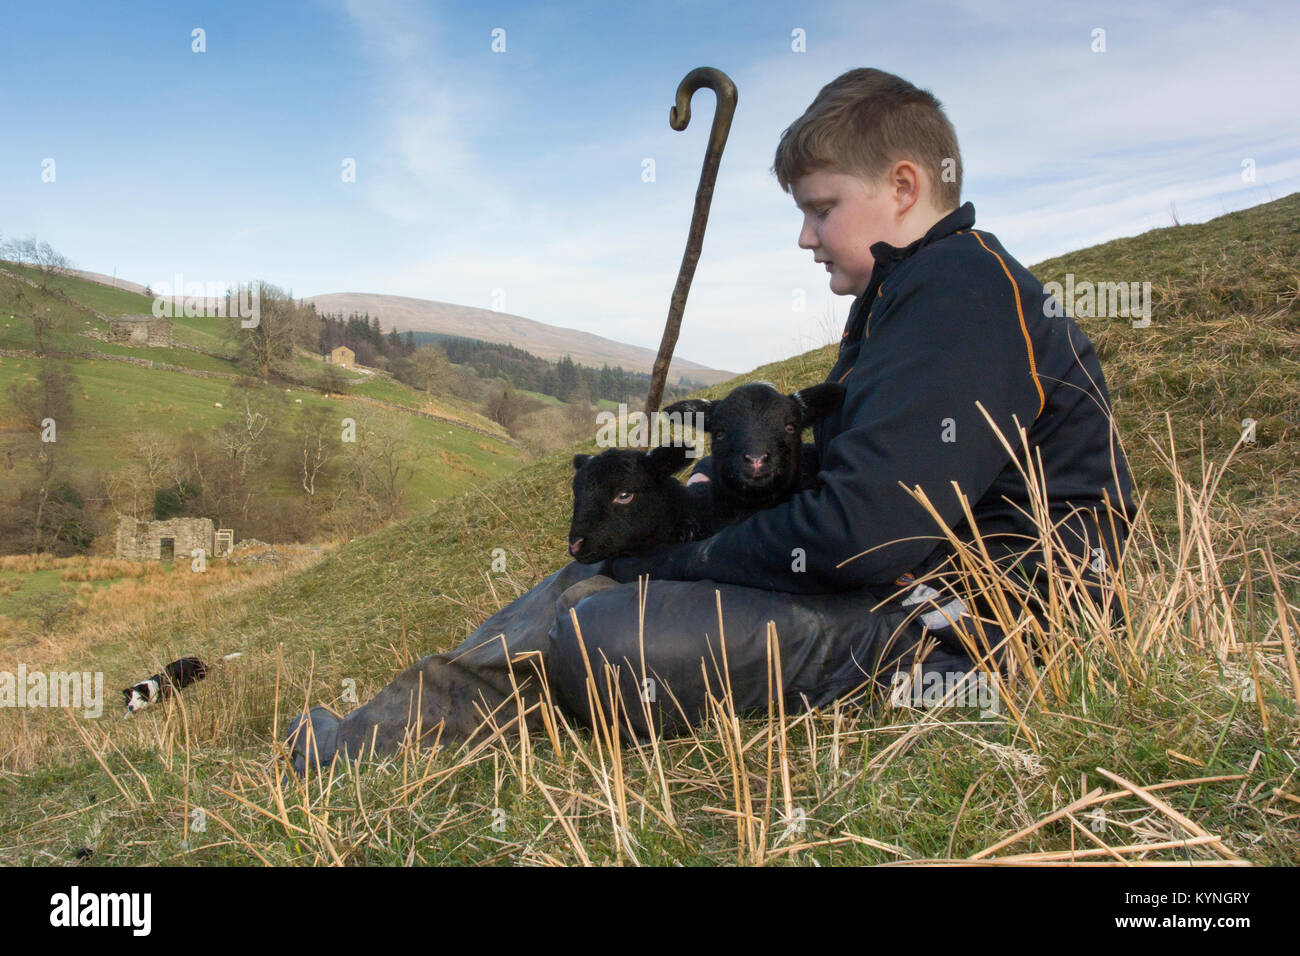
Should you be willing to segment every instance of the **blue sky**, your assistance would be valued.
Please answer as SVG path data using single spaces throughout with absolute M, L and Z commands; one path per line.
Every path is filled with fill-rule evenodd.
M 1299 6 L 1287 2 L 1233 5 L 1186 3 L 764 3 L 542 4 L 313 0 L 309 2 L 16 3 L 6 0 L 0 44 L 0 235 L 45 238 L 82 268 L 147 283 L 260 277 L 303 295 L 352 290 L 407 295 L 490 308 L 496 300 L 506 312 L 656 348 L 679 265 L 713 108 L 711 92 L 697 93 L 688 131 L 672 132 L 666 118 L 679 79 L 696 66 L 717 66 L 737 82 L 739 100 L 677 354 L 717 367 L 744 370 L 836 339 L 852 300 L 829 293 L 826 273 L 795 243 L 801 218 L 769 172 L 778 135 L 835 75 L 861 65 L 893 71 L 939 96 L 958 132 L 965 171 L 963 198 L 975 203 L 979 222 L 1025 264 L 1104 240 L 1171 224 L 1170 203 L 1184 222 L 1200 221 L 1300 189 Z M 191 51 L 194 28 L 205 30 L 206 53 Z M 1106 52 L 1092 52 L 1094 28 L 1106 30 Z M 642 182 L 643 159 L 655 159 L 656 181 Z M 806 53 L 790 49 L 795 28 L 806 34 Z M 356 160 L 356 182 L 341 180 L 346 158 Z M 505 30 L 505 52 L 491 51 L 495 28 Z M 55 160 L 55 182 L 41 182 L 46 158 Z M 1254 160 L 1255 182 L 1243 182 L 1242 160 Z M 806 290 L 806 311 L 792 308 L 795 289 Z

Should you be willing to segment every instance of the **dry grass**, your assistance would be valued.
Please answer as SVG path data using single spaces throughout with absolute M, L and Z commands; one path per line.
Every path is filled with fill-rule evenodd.
M 843 702 L 818 713 L 788 713 L 776 699 L 764 719 L 734 712 L 725 658 L 715 668 L 709 718 L 685 738 L 631 744 L 625 709 L 641 703 L 592 695 L 596 727 L 578 728 L 545 703 L 547 733 L 534 739 L 509 732 L 525 714 L 512 708 L 488 717 L 499 731 L 477 746 L 427 752 L 408 747 L 386 760 L 292 781 L 260 727 L 283 727 L 290 709 L 315 703 L 328 682 L 317 661 L 290 663 L 263 645 L 252 661 L 221 670 L 195 695 L 142 720 L 104 724 L 66 713 L 56 734 L 26 736 L 22 752 L 8 751 L 5 767 L 32 767 L 36 752 L 66 760 L 89 755 L 107 785 L 91 811 L 102 847 L 116 827 L 129 826 L 144 836 L 139 848 L 115 851 L 123 861 L 347 864 L 452 862 L 554 864 L 869 862 L 1119 865 L 1235 865 L 1300 858 L 1295 754 L 1300 737 L 1300 686 L 1294 666 L 1296 576 L 1278 565 L 1269 546 L 1251 547 L 1216 501 L 1217 480 L 1230 462 L 1207 468 L 1194 485 L 1171 453 L 1181 516 L 1172 542 L 1156 533 L 1143 506 L 1123 562 L 1105 578 L 1128 611 L 1128 626 L 1118 628 L 1075 599 L 1083 570 L 1058 561 L 1044 629 L 975 542 L 962 545 L 957 593 L 998 582 L 997 626 L 1009 635 L 1010 673 L 986 669 L 1004 705 L 991 721 L 956 708 L 858 707 Z M 1261 571 L 1253 602 L 1220 572 L 1224 553 L 1235 553 Z M 20 825 L 10 839 L 47 845 L 59 826 Z M 780 682 L 780 634 L 768 637 L 770 681 Z M 591 666 L 588 686 L 609 692 L 619 686 L 604 669 Z M 396 668 L 413 658 L 404 633 L 392 656 Z M 1134 746 L 1150 731 L 1146 754 L 1111 749 L 1122 738 Z M 8 862 L 31 858 L 12 842 L 0 854 Z M 470 613 L 476 619 L 512 597 L 507 593 Z M 1048 525 L 1041 541 L 1058 555 L 1064 551 Z M 972 652 L 987 652 L 975 630 L 967 635 Z M 275 682 L 252 679 L 273 665 Z M 1207 717 L 1194 731 L 1186 723 L 1195 713 Z

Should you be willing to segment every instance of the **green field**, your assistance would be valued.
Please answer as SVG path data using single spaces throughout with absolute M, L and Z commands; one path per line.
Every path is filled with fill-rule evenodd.
M 508 439 L 509 433 L 496 423 L 484 417 L 474 404 L 458 397 L 442 394 L 427 395 L 423 392 L 391 379 L 374 376 L 350 386 L 349 393 L 369 397 L 392 404 L 424 411 L 456 421 L 466 422 L 503 439 Z
M 122 315 L 144 315 L 152 313 L 153 298 L 73 276 L 55 276 L 50 282 L 50 289 L 65 294 L 77 304 L 112 318 Z M 222 318 L 179 316 L 170 317 L 174 340 L 180 343 L 223 353 L 229 351 L 229 343 L 225 341 L 221 328 Z M 89 341 L 93 347 L 104 344 L 71 335 L 87 327 L 107 332 L 107 324 L 94 318 L 83 309 L 74 309 L 51 295 L 43 303 L 57 314 L 68 319 L 69 331 L 57 340 L 62 344 L 55 347 L 85 349 Z M 34 268 L 4 261 L 0 266 L 6 270 L 39 281 L 39 272 Z M 0 289 L 5 293 L 0 299 L 0 313 L 4 313 L 5 305 L 12 305 L 12 282 L 0 276 Z M 30 329 L 28 331 L 23 347 L 30 347 Z M 145 349 L 141 352 L 169 351 L 156 349 Z M 30 290 L 30 294 L 39 294 L 37 290 Z
M 566 403 L 557 397 L 543 393 L 520 389 L 520 394 L 540 402 L 545 405 L 557 407 L 563 407 Z M 618 403 L 608 399 L 598 399 L 593 406 L 598 410 L 618 411 Z
M 174 438 L 191 429 L 206 433 L 233 419 L 234 411 L 228 405 L 231 380 L 213 379 L 107 361 L 76 360 L 69 363 L 83 387 L 72 426 L 58 434 L 60 445 L 86 469 L 111 471 L 120 460 L 122 446 L 128 431 L 156 429 Z M 408 499 L 416 503 L 444 497 L 515 470 L 523 461 L 522 453 L 507 444 L 452 425 L 413 416 L 409 418 L 413 439 L 427 455 L 407 487 Z M 372 409 L 347 397 L 329 399 L 310 389 L 286 389 L 286 414 L 293 416 L 310 407 L 326 407 L 339 416 L 358 418 Z M 33 379 L 38 365 L 35 359 L 0 358 L 0 390 L 7 393 L 10 383 Z M 287 479 L 281 487 L 272 486 L 268 491 L 289 494 L 296 489 Z
M 68 362 L 81 384 L 73 423 L 58 435 L 62 447 L 87 469 L 110 473 L 120 464 L 121 451 L 132 431 L 156 429 L 175 439 L 190 429 L 207 433 L 234 419 L 228 396 L 234 380 L 246 374 L 232 361 L 181 348 L 136 347 L 104 342 L 79 334 L 86 330 L 106 331 L 109 326 L 86 309 L 96 309 L 110 315 L 150 312 L 151 299 L 75 277 L 55 277 L 50 286 L 61 294 L 43 294 L 0 273 L 0 348 L 30 350 L 35 346 L 31 323 L 14 317 L 34 307 L 49 310 L 53 323 L 46 342 L 47 349 L 130 357 L 224 376 L 209 379 L 175 371 L 110 361 L 74 359 Z M 416 507 L 511 472 L 526 460 L 504 431 L 466 403 L 437 396 L 431 403 L 424 395 L 400 383 L 343 370 L 357 392 L 406 408 L 425 408 L 479 430 L 409 415 L 411 437 L 423 455 L 406 490 L 408 500 Z M 285 414 L 291 416 L 311 407 L 328 407 L 342 418 L 374 413 L 370 406 L 350 398 L 328 398 L 311 388 L 285 387 Z M 229 348 L 215 329 L 216 318 L 173 318 L 173 336 L 180 342 L 214 350 Z M 7 396 L 11 385 L 33 380 L 39 360 L 33 357 L 0 357 L 0 395 Z M 299 354 L 293 358 L 294 372 L 309 381 L 320 375 L 324 365 L 318 360 Z M 280 479 L 267 490 L 276 495 L 302 493 L 289 479 Z M 5 262 L 3 269 L 37 278 L 36 270 Z

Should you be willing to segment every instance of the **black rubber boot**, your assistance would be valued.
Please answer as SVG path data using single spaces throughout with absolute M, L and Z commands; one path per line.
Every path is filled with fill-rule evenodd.
M 556 572 L 487 619 L 454 651 L 429 655 L 407 668 L 366 704 L 340 719 L 321 706 L 295 718 L 288 728 L 288 747 L 296 773 L 302 774 L 309 761 L 327 767 L 337 753 L 349 760 L 370 753 L 394 753 L 408 740 L 420 746 L 459 744 L 493 732 L 493 725 L 517 734 L 521 708 L 530 712 L 524 719 L 530 729 L 540 729 L 540 681 L 535 667 L 542 663 L 558 616 L 567 616 L 568 608 L 582 598 L 618 583 L 599 574 L 603 564 L 586 565 L 575 562 Z

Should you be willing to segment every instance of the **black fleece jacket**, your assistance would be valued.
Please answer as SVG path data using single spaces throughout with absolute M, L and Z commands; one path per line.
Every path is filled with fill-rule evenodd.
M 845 384 L 848 393 L 839 411 L 816 427 L 817 485 L 781 505 L 765 510 L 706 539 L 607 564 L 606 573 L 624 582 L 646 573 L 653 579 L 708 580 L 794 593 L 824 593 L 886 586 L 933 568 L 952 552 L 933 517 L 902 488 L 919 487 L 958 538 L 971 538 L 954 484 L 969 501 L 977 528 L 1003 566 L 1019 564 L 1032 579 L 1041 563 L 1026 484 L 1014 461 L 976 405 L 980 404 L 1024 462 L 1017 424 L 1027 429 L 1029 446 L 1041 461 L 1052 519 L 1065 522 L 1060 535 L 1072 553 L 1095 562 L 1115 560 L 1134 512 L 1127 466 L 1108 419 L 1109 398 L 1092 344 L 1071 318 L 1046 315 L 1044 287 L 988 233 L 974 230 L 974 208 L 969 202 L 936 223 L 925 236 L 903 249 L 877 242 L 871 249 L 875 262 L 869 286 L 854 303 L 829 380 Z M 1107 495 L 1118 515 L 1109 514 L 1103 503 Z

